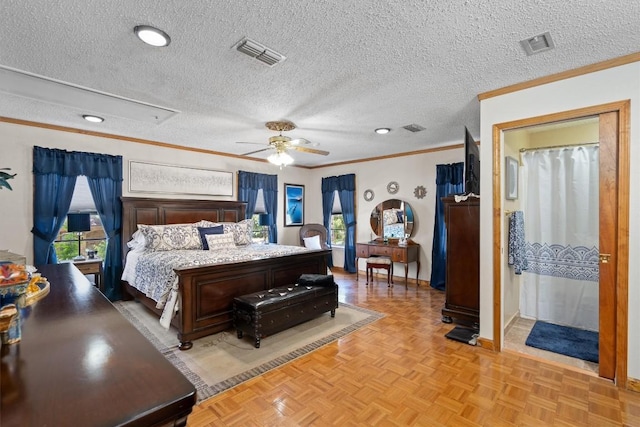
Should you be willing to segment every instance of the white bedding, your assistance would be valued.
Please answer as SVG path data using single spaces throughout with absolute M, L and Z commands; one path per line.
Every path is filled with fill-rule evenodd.
M 278 245 L 251 244 L 227 249 L 205 250 L 142 251 L 137 250 L 128 252 L 122 278 L 135 288 L 157 302 L 156 307 L 163 310 L 160 322 L 165 328 L 169 328 L 171 319 L 179 308 L 178 277 L 173 269 L 194 266 L 229 263 L 269 258 L 310 251 L 305 247 Z

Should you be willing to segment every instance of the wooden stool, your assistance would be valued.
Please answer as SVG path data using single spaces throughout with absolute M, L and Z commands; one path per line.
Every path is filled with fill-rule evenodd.
M 374 269 L 383 269 L 387 270 L 387 283 L 390 288 L 393 284 L 393 263 L 389 257 L 379 256 L 381 257 L 371 257 L 367 259 L 366 264 L 366 269 L 367 285 L 369 282 L 369 275 L 371 272 L 371 279 L 373 283 Z

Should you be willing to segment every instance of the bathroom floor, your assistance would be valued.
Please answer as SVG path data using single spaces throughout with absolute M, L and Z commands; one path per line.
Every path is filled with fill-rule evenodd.
M 543 350 L 525 345 L 526 340 L 535 323 L 535 320 L 518 317 L 507 327 L 504 342 L 504 349 L 530 355 L 535 357 L 573 367 L 597 374 L 599 369 L 598 364 L 567 356 Z

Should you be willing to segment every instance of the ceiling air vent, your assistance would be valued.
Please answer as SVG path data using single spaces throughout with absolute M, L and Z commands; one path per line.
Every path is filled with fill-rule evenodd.
M 417 124 L 408 124 L 410 125 L 403 126 L 403 128 L 411 132 L 419 132 L 425 130 L 425 128 Z
M 520 43 L 524 49 L 527 55 L 531 55 L 552 49 L 555 47 L 554 43 L 551 37 L 549 31 L 544 33 L 536 36 L 520 41 Z
M 271 67 L 285 60 L 286 57 L 278 53 L 251 39 L 245 38 L 235 45 L 235 49 Z

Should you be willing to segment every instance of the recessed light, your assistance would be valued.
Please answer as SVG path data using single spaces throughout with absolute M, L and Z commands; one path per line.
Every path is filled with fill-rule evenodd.
M 134 33 L 144 42 L 148 44 L 153 46 L 160 47 L 168 46 L 171 40 L 169 36 L 163 31 L 159 29 L 149 26 L 145 25 L 141 25 L 134 28 Z
M 392 130 L 389 128 L 377 128 L 376 130 L 375 128 L 375 133 L 380 134 L 386 134 L 390 132 Z
M 83 115 L 82 117 L 86 120 L 93 123 L 100 123 L 104 121 L 104 118 L 98 116 L 90 115 Z

